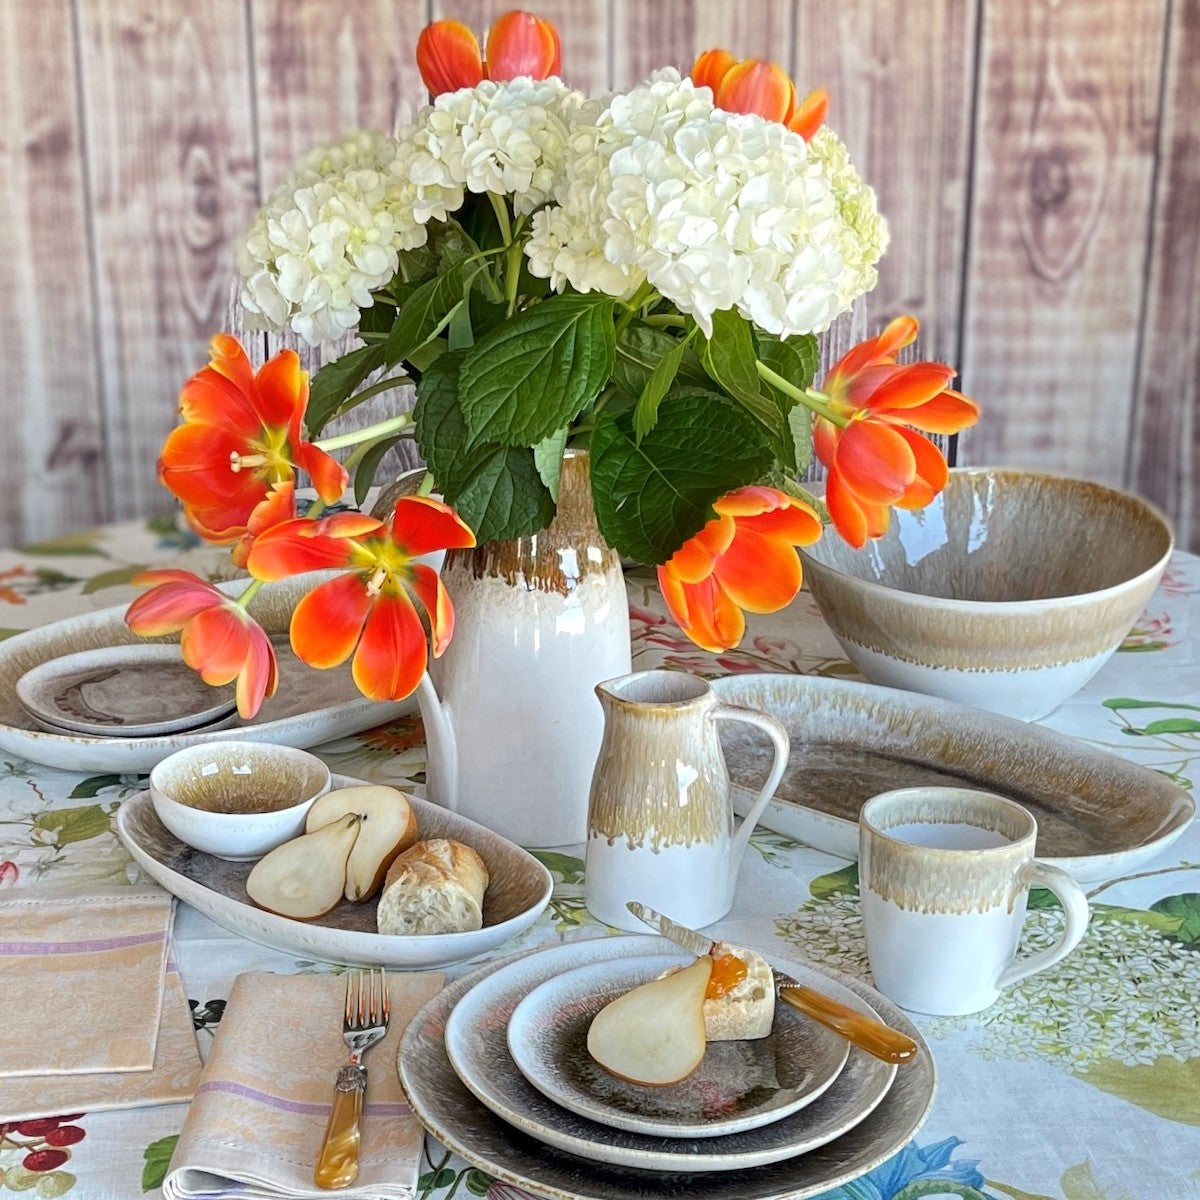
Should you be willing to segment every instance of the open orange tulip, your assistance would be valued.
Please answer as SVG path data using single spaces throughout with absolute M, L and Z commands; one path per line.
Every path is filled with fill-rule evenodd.
M 503 14 L 492 26 L 486 38 L 486 63 L 481 55 L 479 43 L 471 30 L 459 21 L 440 20 L 426 27 L 419 36 L 416 55 L 421 76 L 432 97 L 476 85 L 484 79 L 504 81 L 521 76 L 543 79 L 561 72 L 561 43 L 554 25 L 527 12 L 516 10 Z
M 745 629 L 743 610 L 762 613 L 779 611 L 794 599 L 802 583 L 800 562 L 793 547 L 815 543 L 822 534 L 821 520 L 807 504 L 772 488 L 753 485 L 726 494 L 713 504 L 717 515 L 657 569 L 661 591 L 674 620 L 695 644 L 714 652 L 730 649 L 740 641 Z
M 415 689 L 427 664 L 425 630 L 409 595 L 410 588 L 427 612 L 434 655 L 439 657 L 451 638 L 454 620 L 452 604 L 435 570 L 413 560 L 434 550 L 474 546 L 474 535 L 448 506 L 431 498 L 413 496 L 397 500 L 391 526 L 361 513 L 339 513 L 315 520 L 301 518 L 272 526 L 255 539 L 248 556 L 248 569 L 257 579 L 272 580 L 316 569 L 347 566 L 351 570 L 311 589 L 294 608 L 290 629 L 292 648 L 301 660 L 318 669 L 338 666 L 353 654 L 352 673 L 360 692 L 375 700 L 403 699 Z
M 245 535 L 254 508 L 266 498 L 273 484 L 292 480 L 298 470 L 308 472 L 321 499 L 328 504 L 339 499 L 347 483 L 347 472 L 334 458 L 302 438 L 302 423 L 308 399 L 308 379 L 294 351 L 282 350 L 255 374 L 241 344 L 228 334 L 213 337 L 211 362 L 184 385 L 179 402 L 183 422 L 166 439 L 157 469 L 162 483 L 182 502 L 187 520 L 204 539 L 216 542 L 233 542 Z
M 942 451 L 915 430 L 943 434 L 954 434 L 975 423 L 980 413 L 975 401 L 948 387 L 957 371 L 936 361 L 897 365 L 896 354 L 917 337 L 917 319 L 905 315 L 891 322 L 881 334 L 852 348 L 829 372 L 822 388 L 832 410 L 849 420 L 844 428 L 819 415 L 814 421 L 814 450 L 828 471 L 825 500 L 833 524 L 844 539 L 856 548 L 887 531 L 890 506 L 913 509 L 924 507 L 945 487 L 949 473 Z
M 278 681 L 277 664 L 269 636 L 235 600 L 193 573 L 178 569 L 147 570 L 134 577 L 133 584 L 152 588 L 132 602 L 124 617 L 129 628 L 138 636 L 151 637 L 182 631 L 181 648 L 184 661 L 210 685 L 221 686 L 237 679 L 236 694 L 238 710 L 243 719 L 255 716 L 265 698 L 274 694 Z
M 828 111 L 829 97 L 823 89 L 812 91 L 798 104 L 796 89 L 790 77 L 776 64 L 764 59 L 738 60 L 725 49 L 711 49 L 700 54 L 693 64 L 691 78 L 696 85 L 710 87 L 716 106 L 728 112 L 759 115 L 765 119 L 783 124 L 809 141 L 824 122 Z

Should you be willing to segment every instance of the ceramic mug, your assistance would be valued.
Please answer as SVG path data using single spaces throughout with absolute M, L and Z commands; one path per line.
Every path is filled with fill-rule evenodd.
M 782 724 L 767 714 L 721 703 L 704 678 L 678 671 L 652 669 L 608 680 L 595 688 L 604 710 L 604 729 L 589 796 L 585 891 L 587 909 L 602 921 L 627 930 L 644 933 L 644 925 L 626 909 L 626 901 L 638 900 L 688 926 L 701 927 L 722 918 L 731 908 L 738 870 L 753 828 L 783 775 L 789 752 L 789 737 Z M 774 758 L 766 781 L 735 834 L 728 774 L 717 732 L 718 721 L 740 721 L 759 727 L 771 742 Z
M 1034 858 L 1037 822 L 1025 808 L 1004 797 L 970 789 L 946 787 L 915 787 L 882 793 L 866 801 L 859 815 L 859 882 L 865 935 L 872 974 L 879 990 L 906 1010 L 938 1015 L 962 1015 L 981 1011 L 995 1002 L 1003 988 L 1059 962 L 1079 943 L 1090 915 L 1084 891 L 1068 873 Z M 1066 916 L 1065 928 L 1053 947 L 1020 959 L 1014 959 L 1026 913 L 1028 892 L 1032 886 L 1047 887 L 1060 901 Z

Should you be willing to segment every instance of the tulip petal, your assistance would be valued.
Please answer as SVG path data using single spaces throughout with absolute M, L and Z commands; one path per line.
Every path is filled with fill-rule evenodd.
M 320 498 L 326 504 L 336 503 L 341 497 L 349 483 L 349 476 L 345 467 L 330 455 L 310 443 L 303 442 L 296 446 L 293 453 L 296 466 L 309 475 Z
M 479 44 L 473 32 L 461 22 L 450 20 L 439 20 L 425 27 L 419 36 L 415 55 L 422 80 L 433 97 L 465 87 L 474 87 L 484 78 L 483 65 Z
M 244 507 L 243 526 L 250 511 L 266 492 L 267 483 L 254 470 L 232 471 L 230 455 L 246 453 L 246 442 L 233 431 L 218 426 L 199 424 L 184 424 L 173 429 L 165 440 L 158 464 L 159 478 L 168 489 L 185 504 L 201 508 L 214 505 L 234 503 Z
M 664 566 L 658 566 L 658 577 L 661 591 L 671 615 L 681 629 L 695 644 L 714 653 L 729 649 L 738 644 L 744 633 L 745 625 L 743 613 L 729 599 L 711 576 L 700 584 L 691 585 L 682 583 Z
M 294 609 L 290 625 L 291 645 L 297 656 L 308 665 L 322 669 L 338 666 L 348 658 L 354 650 L 372 606 L 372 598 L 361 576 L 352 572 L 338 576 L 315 587 L 302 597 Z
M 247 523 L 247 529 L 230 553 L 236 566 L 246 568 L 250 550 L 256 538 L 274 526 L 296 518 L 294 482 L 286 481 L 272 486 L 265 498 L 253 510 Z
M 916 476 L 896 505 L 905 508 L 923 508 L 939 494 L 948 482 L 948 468 L 944 455 L 934 443 L 912 430 L 902 427 L 896 430 L 907 442 L 913 454 L 916 465 Z
M 561 47 L 557 31 L 551 23 L 526 12 L 517 10 L 506 13 L 496 20 L 489 31 L 486 42 L 486 74 L 490 80 L 505 81 L 521 76 L 530 76 L 535 79 L 544 79 L 561 68 Z
M 693 64 L 690 75 L 693 84 L 698 87 L 706 86 L 715 94 L 723 78 L 736 63 L 736 59 L 728 50 L 713 48 L 699 54 Z
M 227 606 L 211 606 L 195 616 L 182 631 L 180 646 L 184 660 L 189 666 L 198 671 L 205 682 L 214 686 L 222 686 L 234 680 L 245 664 L 249 646 L 249 636 L 244 620 Z
M 247 559 L 247 568 L 255 578 L 270 581 L 309 571 L 349 565 L 353 561 L 355 550 L 353 538 L 359 534 L 383 529 L 382 524 L 363 514 L 345 513 L 315 521 L 299 518 L 270 527 L 255 538 Z
M 839 474 L 835 470 L 828 475 L 824 499 L 832 523 L 840 535 L 848 544 L 857 549 L 864 545 L 870 533 L 866 513 L 858 500 L 843 483 Z
M 376 598 L 354 657 L 352 674 L 361 693 L 374 700 L 396 700 L 405 698 L 415 690 L 426 668 L 427 656 L 425 633 L 415 609 L 405 591 L 399 588 L 393 592 L 385 591 Z
M 454 629 L 454 611 L 452 602 L 437 572 L 425 564 L 416 563 L 411 566 L 411 585 L 428 614 L 434 657 L 440 657 L 450 643 Z
M 741 519 L 738 523 L 739 530 L 748 528 L 758 534 L 775 538 L 790 545 L 810 545 L 819 540 L 822 532 L 822 523 L 815 511 L 801 501 L 792 499 L 790 504 L 756 515 L 751 515 Z
M 912 409 L 929 402 L 944 390 L 957 373 L 953 367 L 935 362 L 919 362 L 898 368 L 871 395 L 865 405 L 874 413 L 885 413 Z
M 216 605 L 224 604 L 229 599 L 210 584 L 189 572 L 181 570 L 164 569 L 143 572 L 134 577 L 133 583 L 140 585 L 152 585 L 150 590 L 132 601 L 125 613 L 126 624 L 137 636 L 150 637 L 159 636 L 179 631 L 199 613 Z
M 277 428 L 294 428 L 298 431 L 300 422 L 308 402 L 308 374 L 301 367 L 296 351 L 285 349 L 276 354 L 263 365 L 256 378 L 256 406 L 263 426 Z
M 794 111 L 796 99 L 795 88 L 789 76 L 773 63 L 759 59 L 742 60 L 728 70 L 715 94 L 715 105 L 727 112 L 759 115 L 767 120 L 786 123 Z
M 220 426 L 236 431 L 245 439 L 254 436 L 260 431 L 261 423 L 250 396 L 236 387 L 233 382 L 209 367 L 197 372 L 184 384 L 179 397 L 179 411 L 185 421 Z
M 735 534 L 735 524 L 731 517 L 719 517 L 710 521 L 696 534 L 677 549 L 668 564 L 676 578 L 687 584 L 696 584 L 707 578 L 712 572 L 716 559 L 727 549 Z
M 861 342 L 846 353 L 834 366 L 829 373 L 829 377 L 843 377 L 856 375 L 868 366 L 883 362 L 894 362 L 896 353 L 916 340 L 919 326 L 915 317 L 905 315 L 895 318 L 878 336 Z
M 823 89 L 815 89 L 801 100 L 788 122 L 789 129 L 803 137 L 805 141 L 810 141 L 824 123 L 827 117 L 829 106 L 829 93 Z
M 257 714 L 264 699 L 275 694 L 278 683 L 278 669 L 273 647 L 268 637 L 260 629 L 261 637 L 251 633 L 245 665 L 238 677 L 236 690 L 237 708 L 242 719 L 249 719 Z
M 744 610 L 760 613 L 776 612 L 792 602 L 801 587 L 801 567 L 798 555 L 788 543 L 759 533 L 742 524 L 729 548 L 716 565 L 714 577 L 731 602 Z
M 902 496 L 915 477 L 916 463 L 912 450 L 900 431 L 879 421 L 865 419 L 853 421 L 843 432 L 838 445 L 836 463 L 844 484 L 867 504 L 891 505 Z
M 396 500 L 392 522 L 392 539 L 399 548 L 413 557 L 443 549 L 475 547 L 476 543 L 475 535 L 449 505 L 430 497 L 406 496 Z
M 970 398 L 952 389 L 948 388 L 925 404 L 903 412 L 902 418 L 905 423 L 926 432 L 944 434 L 956 433 L 976 423 L 980 414 L 979 406 Z

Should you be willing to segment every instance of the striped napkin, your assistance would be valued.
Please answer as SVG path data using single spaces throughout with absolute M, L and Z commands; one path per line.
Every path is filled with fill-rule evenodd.
M 314 1184 L 313 1172 L 329 1115 L 337 1070 L 349 1057 L 341 1035 L 345 990 L 344 975 L 280 975 L 254 972 L 238 975 L 162 1186 L 165 1200 L 188 1200 L 233 1196 L 249 1200 L 330 1196 Z M 415 1194 L 423 1132 L 402 1094 L 396 1067 L 399 1040 L 411 1017 L 443 987 L 440 973 L 388 975 L 392 1016 L 386 1038 L 367 1053 L 365 1063 L 369 1072 L 357 1180 L 337 1195 L 375 1200 L 407 1200 Z

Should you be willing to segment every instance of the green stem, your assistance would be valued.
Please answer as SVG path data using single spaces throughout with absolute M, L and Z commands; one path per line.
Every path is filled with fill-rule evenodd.
M 412 423 L 412 413 L 403 413 L 396 416 L 356 431 L 317 441 L 313 444 L 321 450 L 330 451 L 356 445 L 362 442 L 375 440 L 381 437 L 398 432 Z
M 237 599 L 236 604 L 239 608 L 246 609 L 253 598 L 263 585 L 264 581 L 259 579 L 253 579 Z
M 433 473 L 427 470 L 417 490 L 416 495 L 426 497 L 431 495 L 435 485 Z
M 506 260 L 505 297 L 507 308 L 507 316 L 511 317 L 516 309 L 523 249 L 520 243 L 514 241 L 508 248 Z
M 681 328 L 686 326 L 687 320 L 681 315 L 665 313 L 661 314 L 652 314 L 643 318 L 643 323 L 652 327 L 669 328 Z
M 847 427 L 850 422 L 849 418 L 834 410 L 829 404 L 826 396 L 814 388 L 800 389 L 756 359 L 755 366 L 760 377 L 785 394 L 803 405 L 815 414 L 842 428 Z
M 395 388 L 413 384 L 413 379 L 405 375 L 387 377 L 378 381 L 374 384 L 353 395 L 352 399 L 354 406 L 373 396 Z
M 618 320 L 616 328 L 618 338 L 638 313 L 652 298 L 658 299 L 653 287 L 648 281 L 644 280 L 630 300 L 624 303 L 624 311 Z
M 512 229 L 506 202 L 498 195 L 489 190 L 486 194 L 493 208 L 499 225 L 503 240 L 506 246 L 512 244 Z

